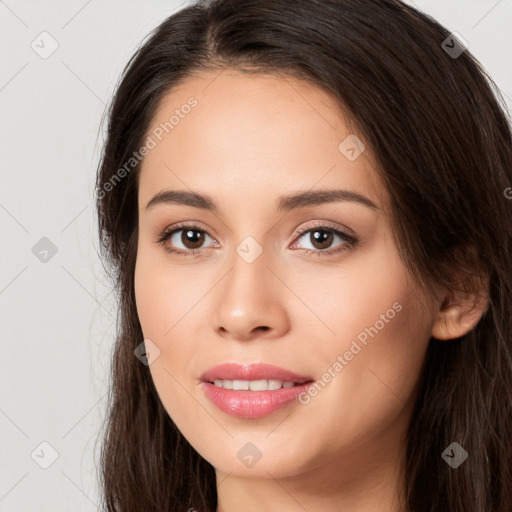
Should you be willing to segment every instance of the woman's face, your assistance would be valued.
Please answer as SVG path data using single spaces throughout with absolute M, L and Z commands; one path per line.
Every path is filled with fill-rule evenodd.
M 245 75 L 227 69 L 221 73 L 204 72 L 188 79 L 164 98 L 149 129 L 139 185 L 139 235 L 135 282 L 137 308 L 150 360 L 149 368 L 163 406 L 190 444 L 221 473 L 255 477 L 279 477 L 299 475 L 321 467 L 367 469 L 369 461 L 394 460 L 410 417 L 412 400 L 434 320 L 433 311 L 422 303 L 423 295 L 399 257 L 393 238 L 386 205 L 388 200 L 368 148 L 362 150 L 328 94 L 295 79 L 264 75 Z M 232 362 L 238 367 L 210 369 Z M 162 242 L 162 233 L 174 231 Z M 257 363 L 281 368 L 264 368 Z

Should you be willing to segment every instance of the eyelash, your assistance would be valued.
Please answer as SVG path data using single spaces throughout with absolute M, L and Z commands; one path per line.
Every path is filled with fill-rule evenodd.
M 307 255 L 312 253 L 318 256 L 328 256 L 354 247 L 358 244 L 359 240 L 355 237 L 344 232 L 337 228 L 323 224 L 311 224 L 306 226 L 294 236 L 298 239 L 308 232 L 319 231 L 324 231 L 338 236 L 343 239 L 345 243 L 340 248 L 321 250 L 309 249 L 304 250 Z M 162 245 L 165 251 L 180 256 L 197 256 L 201 254 L 204 249 L 193 249 L 185 251 L 180 249 L 174 249 L 169 247 L 166 242 L 174 233 L 185 230 L 199 231 L 205 233 L 211 237 L 208 232 L 196 225 L 184 223 L 170 227 L 160 234 L 156 242 Z

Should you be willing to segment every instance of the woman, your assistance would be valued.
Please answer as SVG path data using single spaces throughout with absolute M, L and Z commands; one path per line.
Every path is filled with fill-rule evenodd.
M 97 178 L 97 206 L 102 249 L 119 292 L 121 319 L 113 357 L 112 391 L 100 465 L 104 505 L 108 511 L 219 511 L 247 510 L 314 511 L 503 512 L 511 510 L 512 312 L 512 155 L 511 132 L 497 87 L 462 42 L 433 19 L 396 0 L 215 0 L 194 3 L 166 19 L 129 61 L 110 107 L 108 131 Z

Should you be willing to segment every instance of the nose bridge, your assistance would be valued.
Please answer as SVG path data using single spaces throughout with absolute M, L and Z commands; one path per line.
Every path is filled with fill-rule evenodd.
M 259 235 L 259 242 L 253 235 L 247 235 L 235 248 L 235 252 L 240 259 L 248 265 L 251 265 L 259 261 L 266 260 L 269 251 L 268 244 L 264 247 L 263 235 Z
M 245 283 L 252 288 L 253 294 L 265 295 L 275 297 L 279 292 L 280 280 L 273 274 L 278 273 L 276 269 L 282 268 L 279 258 L 279 249 L 281 241 L 277 239 L 280 229 L 275 229 L 276 223 L 271 214 L 262 214 L 261 204 L 256 201 L 247 207 L 244 215 L 246 219 L 260 219 L 261 223 L 249 222 L 239 222 L 238 226 L 232 228 L 231 237 L 235 241 L 232 247 L 233 252 L 229 259 L 231 269 L 229 279 L 231 286 L 238 286 L 238 283 Z
M 270 271 L 267 267 L 270 263 L 270 249 L 264 246 L 252 236 L 248 234 L 235 248 L 232 260 L 232 269 L 230 275 L 231 286 L 236 286 L 240 283 L 250 286 L 253 293 L 258 291 L 258 288 L 262 288 L 262 284 L 267 281 L 267 275 Z

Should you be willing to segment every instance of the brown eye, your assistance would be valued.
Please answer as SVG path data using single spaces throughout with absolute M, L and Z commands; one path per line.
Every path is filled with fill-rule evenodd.
M 298 240 L 305 239 L 312 247 L 305 247 L 306 253 L 315 253 L 318 255 L 327 255 L 335 253 L 354 246 L 357 244 L 357 240 L 354 236 L 349 235 L 338 229 L 327 226 L 315 226 L 312 228 L 308 226 L 299 234 Z M 336 238 L 340 239 L 342 242 L 330 249 Z M 295 246 L 297 242 L 293 244 Z
M 157 241 L 159 243 L 164 246 L 165 250 L 170 253 L 174 253 L 178 255 L 194 255 L 202 252 L 206 237 L 213 239 L 208 235 L 206 231 L 194 225 L 180 225 L 169 228 L 161 234 Z

